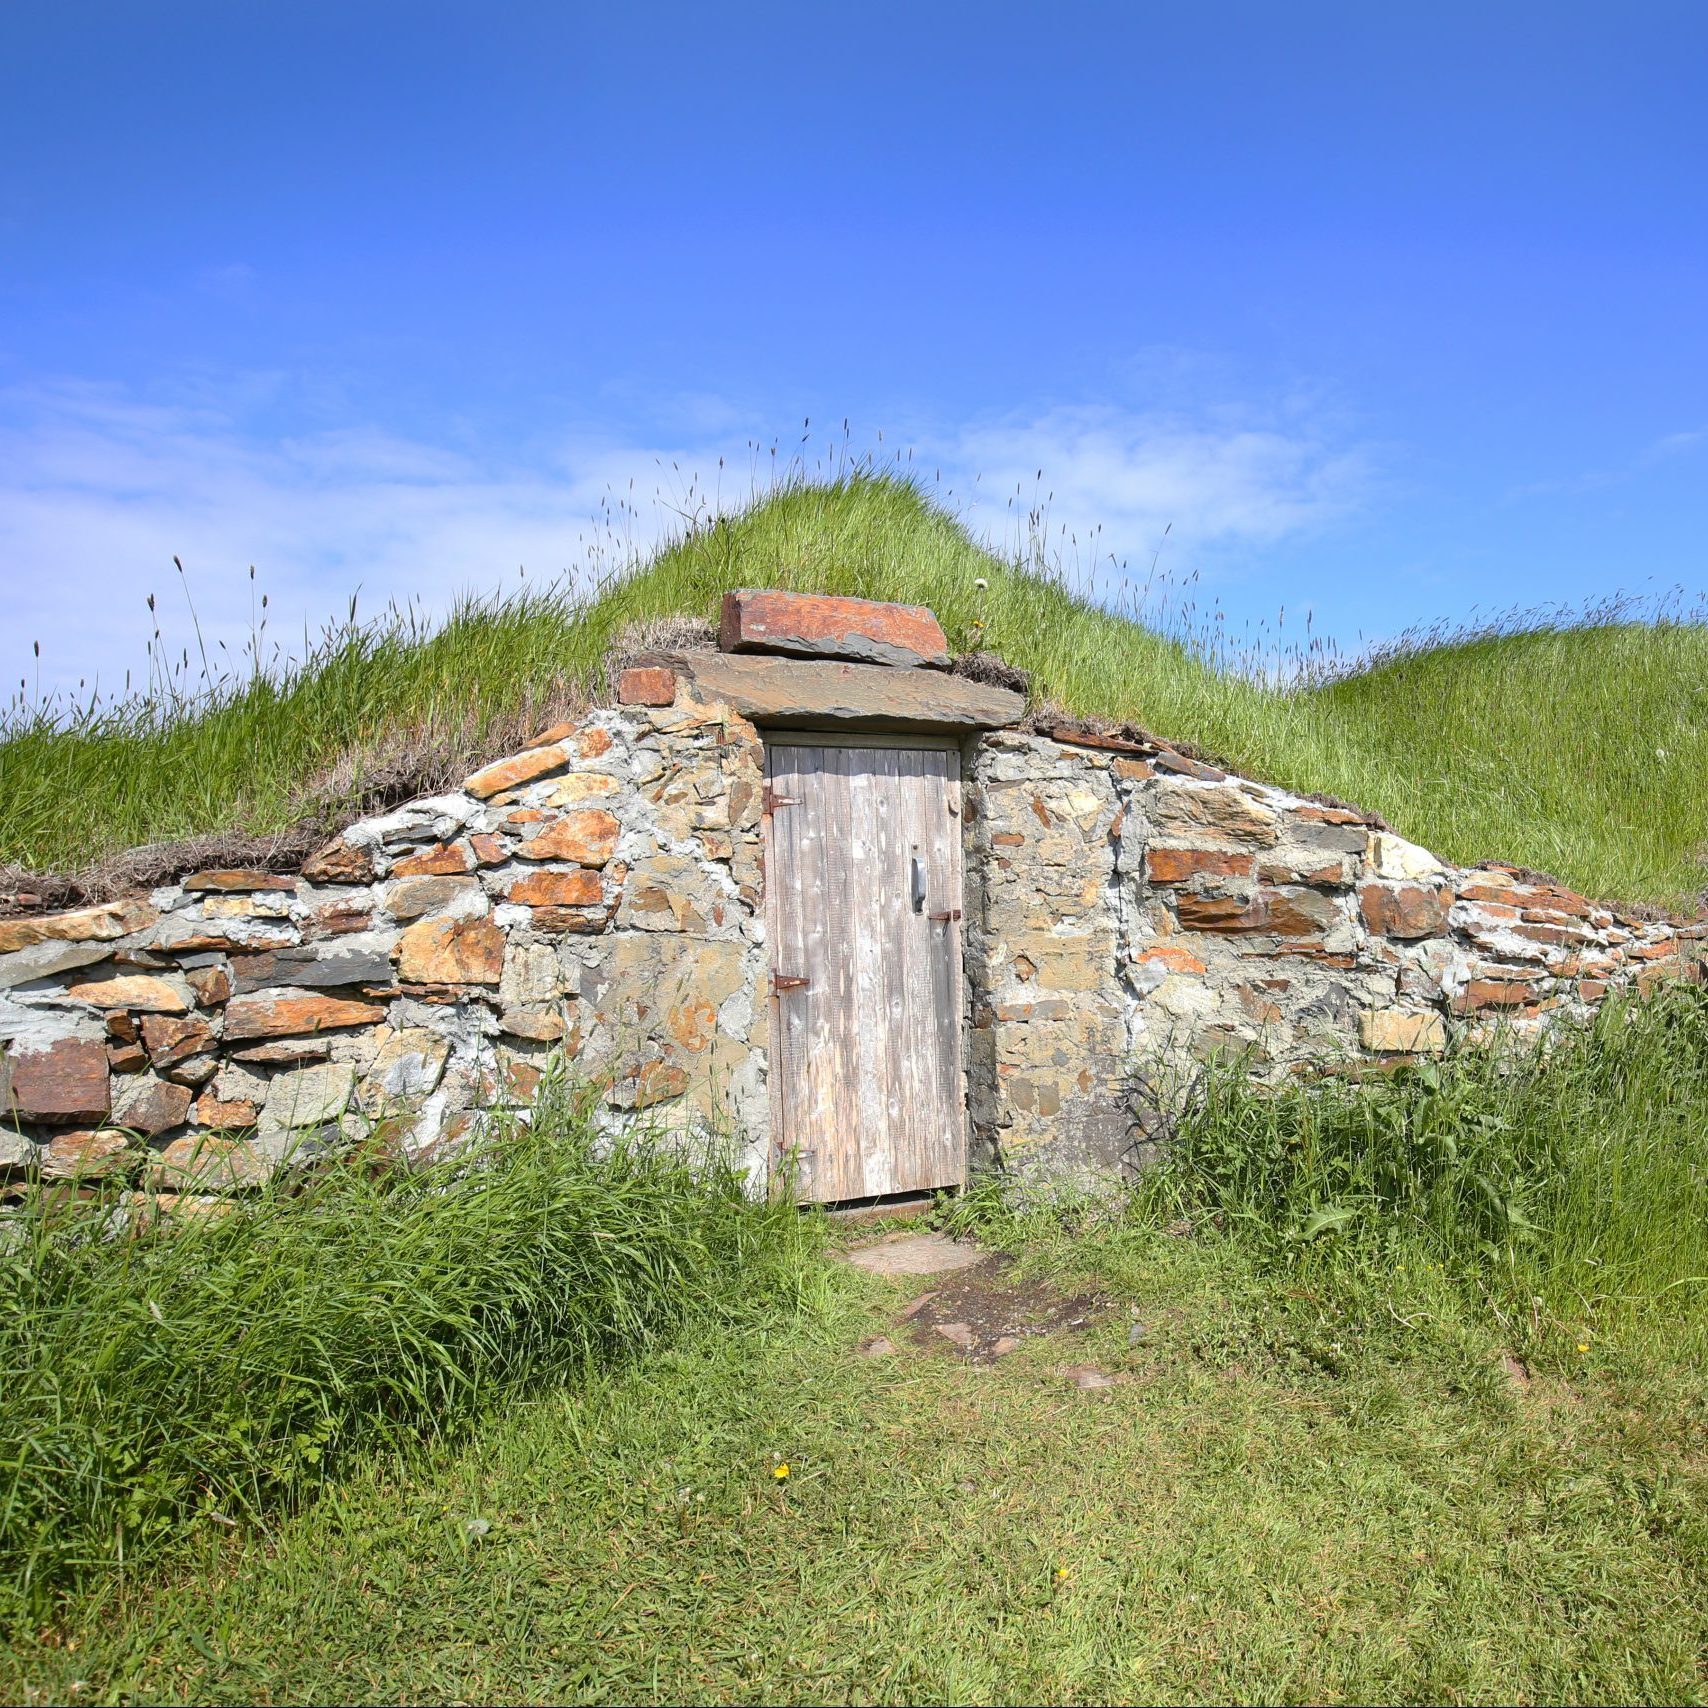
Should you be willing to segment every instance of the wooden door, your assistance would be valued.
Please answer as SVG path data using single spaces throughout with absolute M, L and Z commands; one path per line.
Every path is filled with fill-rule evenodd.
M 964 1177 L 964 1092 L 961 1063 L 961 852 L 959 753 L 950 746 L 857 744 L 805 737 L 768 743 L 767 900 L 772 972 L 772 1110 L 779 1163 L 794 1169 L 795 1191 L 804 1201 L 833 1202 L 961 1184 Z

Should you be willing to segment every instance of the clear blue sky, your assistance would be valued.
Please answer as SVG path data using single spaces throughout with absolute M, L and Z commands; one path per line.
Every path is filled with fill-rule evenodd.
M 855 444 L 911 445 L 1000 534 L 1003 494 L 1042 467 L 1062 522 L 1144 565 L 1168 522 L 1167 567 L 1200 574 L 1238 618 L 1304 608 L 1344 639 L 1488 607 L 1708 580 L 1708 4 L 1148 4 L 770 6 L 4 0 L 0 42 L 0 684 L 32 674 L 39 637 L 44 685 L 141 662 L 147 590 L 177 614 L 176 551 L 217 634 L 247 632 L 250 562 L 287 619 L 417 592 L 438 606 L 456 589 L 572 567 L 602 492 L 636 480 L 640 536 L 661 524 L 651 497 L 759 441 L 851 423 Z

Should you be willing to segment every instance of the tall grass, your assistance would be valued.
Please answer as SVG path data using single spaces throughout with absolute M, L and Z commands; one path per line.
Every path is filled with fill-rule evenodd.
M 1708 988 L 1679 984 L 1645 1000 L 1611 999 L 1590 1023 L 1531 1046 L 1465 1047 L 1436 1062 L 1362 1079 L 1322 1079 L 1265 1090 L 1230 1061 L 1206 1070 L 1184 1112 L 1174 1148 L 1141 1188 L 1155 1211 L 1217 1221 L 1229 1235 L 1297 1268 L 1422 1260 L 1475 1283 L 1500 1310 L 1533 1320 L 1541 1307 L 1562 1324 L 1597 1320 L 1661 1326 L 1678 1351 L 1700 1358 L 1708 1346 Z
M 500 738 L 529 712 L 595 687 L 606 648 L 628 623 L 677 614 L 712 617 L 723 590 L 757 584 L 929 603 L 958 648 L 990 647 L 1033 673 L 1037 697 L 1201 744 L 1241 769 L 1286 786 L 1354 798 L 1454 861 L 1503 858 L 1548 869 L 1590 892 L 1673 902 L 1695 895 L 1708 875 L 1708 631 L 1695 608 L 1665 607 L 1644 620 L 1620 606 L 1413 635 L 1363 666 L 1322 637 L 1261 625 L 1235 633 L 1193 586 L 1128 575 L 1087 541 L 1071 563 L 1049 549 L 1044 511 L 1018 501 L 1004 546 L 987 549 L 906 470 L 834 467 L 821 478 L 784 474 L 739 513 L 720 514 L 700 495 L 681 500 L 679 530 L 644 562 L 610 549 L 565 583 L 465 604 L 437 631 L 409 612 L 331 629 L 294 664 L 254 647 L 246 666 L 200 678 L 192 649 L 142 697 L 76 706 L 17 700 L 0 726 L 0 859 L 41 870 L 143 842 L 238 826 L 266 832 L 288 824 L 327 775 L 353 783 L 401 742 L 441 742 L 461 752 Z
M 691 1159 L 639 1137 L 596 1140 L 567 1087 L 549 1080 L 531 1127 L 511 1130 L 482 1152 L 407 1174 L 348 1166 L 219 1218 L 175 1219 L 171 1231 L 116 1232 L 100 1212 L 35 1202 L 0 1257 L 0 1622 L 36 1613 L 91 1571 L 145 1560 L 196 1527 L 256 1524 L 298 1503 L 343 1459 L 381 1446 L 405 1447 L 456 1429 L 531 1384 L 636 1355 L 697 1314 L 740 1311 L 787 1295 L 805 1229 L 787 1204 L 749 1202 L 736 1171 L 713 1158 Z

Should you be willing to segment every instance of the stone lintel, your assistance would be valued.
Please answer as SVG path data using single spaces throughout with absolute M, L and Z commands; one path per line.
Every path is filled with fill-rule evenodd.
M 1008 726 L 1020 719 L 1026 706 L 1022 695 L 937 671 L 899 670 L 876 665 L 704 652 L 665 655 L 661 658 L 692 683 L 693 694 L 702 702 L 721 701 L 761 726 L 811 728 L 822 727 L 879 733 L 965 733 Z
M 778 653 L 897 667 L 927 666 L 945 670 L 949 662 L 946 636 L 929 608 L 843 596 L 746 589 L 724 594 L 718 642 L 724 652 Z

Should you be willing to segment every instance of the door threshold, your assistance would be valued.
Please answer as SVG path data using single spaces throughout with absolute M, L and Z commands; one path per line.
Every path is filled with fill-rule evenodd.
M 890 1219 L 916 1219 L 934 1209 L 937 1191 L 920 1193 L 904 1193 L 853 1199 L 803 1207 L 822 1210 L 831 1221 L 844 1225 Z

